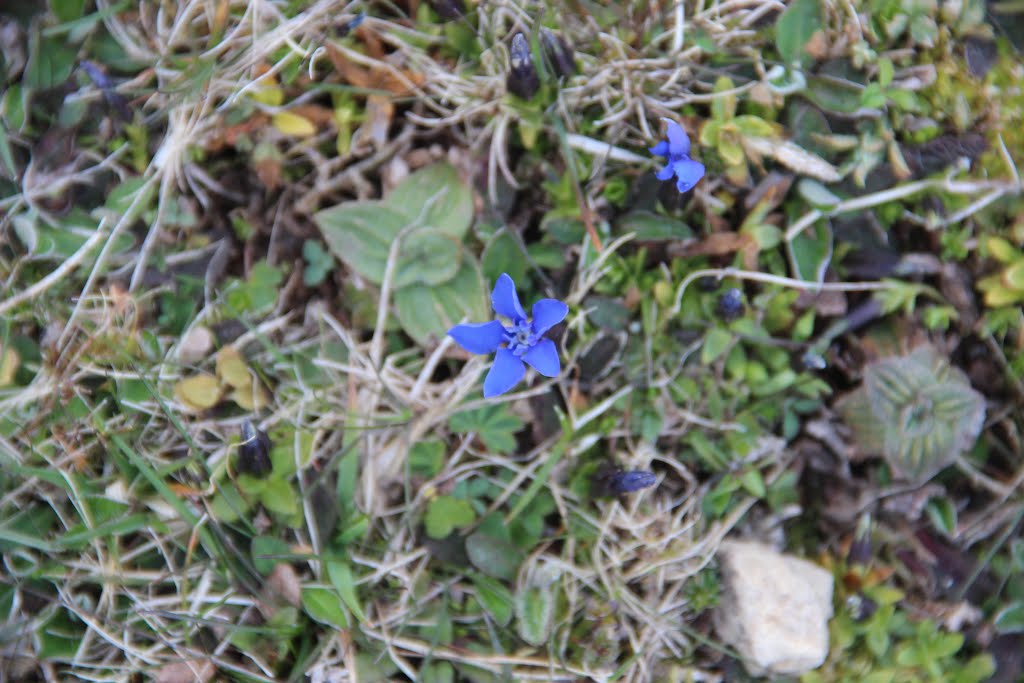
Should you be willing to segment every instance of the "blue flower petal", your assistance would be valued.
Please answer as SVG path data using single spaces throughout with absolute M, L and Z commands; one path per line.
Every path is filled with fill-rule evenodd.
M 499 348 L 495 357 L 495 361 L 485 379 L 483 391 L 484 397 L 488 398 L 502 394 L 508 391 L 520 381 L 525 373 L 525 366 L 523 361 L 506 348 Z
M 689 139 L 683 128 L 675 121 L 668 119 L 663 119 L 667 125 L 667 134 L 671 156 L 675 157 L 680 156 L 688 156 L 690 152 L 691 147 Z
M 568 312 L 568 306 L 563 302 L 553 299 L 540 299 L 532 306 L 532 314 L 533 318 L 532 325 L 533 330 L 537 335 L 541 335 L 555 325 L 561 322 L 566 316 Z
M 526 320 L 526 314 L 519 301 L 514 282 L 508 274 L 502 273 L 497 280 L 493 289 L 491 299 L 493 310 L 500 315 L 515 320 Z
M 671 179 L 675 173 L 672 161 L 670 161 L 668 164 L 657 172 L 656 173 L 656 177 L 662 181 Z
M 654 155 L 666 157 L 670 156 L 669 155 L 669 142 L 666 140 L 662 140 L 653 147 L 649 148 L 649 152 Z
M 447 332 L 460 346 L 471 353 L 478 354 L 488 354 L 494 352 L 503 342 L 507 341 L 505 329 L 499 320 L 482 323 L 473 323 L 456 325 Z
M 677 161 L 672 164 L 675 174 L 678 177 L 677 188 L 680 192 L 685 192 L 692 188 L 704 175 L 705 171 L 704 165 L 699 162 L 687 158 Z
M 527 363 L 541 374 L 548 377 L 556 377 L 560 371 L 560 362 L 557 348 L 552 340 L 544 338 L 526 352 L 522 358 Z

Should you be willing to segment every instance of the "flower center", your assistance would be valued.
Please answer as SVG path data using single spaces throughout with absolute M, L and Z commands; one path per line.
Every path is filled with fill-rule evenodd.
M 536 337 L 533 332 L 532 325 L 528 322 L 524 320 L 514 321 L 512 328 L 506 328 L 508 335 L 508 349 L 518 356 L 522 355 L 531 347 L 536 344 Z

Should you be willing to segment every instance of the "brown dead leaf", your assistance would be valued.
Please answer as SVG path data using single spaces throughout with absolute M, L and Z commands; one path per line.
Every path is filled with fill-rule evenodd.
M 779 206 L 788 193 L 794 180 L 793 175 L 773 170 L 766 175 L 744 199 L 744 206 L 749 212 L 762 202 L 767 202 L 767 209 L 771 210 Z
M 350 60 L 342 51 L 328 42 L 326 46 L 330 61 L 345 81 L 357 87 L 376 90 L 383 90 L 399 97 L 408 96 L 426 80 L 423 74 L 396 67 L 388 64 L 376 63 L 368 67 Z
M 367 99 L 365 130 L 376 148 L 380 149 L 387 143 L 388 135 L 394 113 L 394 106 L 390 99 L 378 94 L 370 94 Z
M 316 124 L 318 128 L 323 128 L 332 127 L 335 123 L 335 117 L 333 109 L 321 105 L 313 104 L 305 104 L 292 107 L 291 111 Z
M 268 191 L 273 192 L 282 186 L 283 182 L 283 165 L 281 160 L 269 157 L 265 157 L 253 161 L 253 168 L 260 181 Z
M 274 565 L 273 569 L 266 579 L 266 587 L 269 597 L 279 597 L 289 604 L 297 607 L 301 606 L 301 584 L 296 571 L 289 563 L 279 562 Z
M 209 660 L 193 660 L 170 663 L 164 666 L 157 672 L 155 679 L 157 683 L 206 683 L 211 680 L 216 670 L 214 664 Z
M 731 231 L 711 233 L 702 239 L 684 244 L 669 246 L 669 253 L 674 257 L 707 256 L 720 256 L 750 249 L 752 244 L 756 249 L 756 242 L 752 236 Z
M 823 61 L 828 57 L 830 48 L 828 39 L 824 31 L 820 30 L 813 33 L 809 41 L 805 44 L 804 49 L 807 54 L 817 61 Z
M 266 126 L 270 119 L 269 115 L 258 113 L 240 123 L 222 128 L 214 132 L 210 137 L 205 140 L 204 149 L 209 152 L 217 152 L 229 147 L 235 147 L 239 139 L 243 137 L 250 137 Z
M 809 290 L 804 290 L 799 296 L 793 307 L 802 310 L 813 308 L 820 315 L 824 317 L 837 317 L 845 315 L 848 307 L 845 293 L 838 291 L 824 291 L 815 293 Z
M 222 35 L 227 23 L 229 17 L 230 5 L 229 0 L 218 0 L 212 19 L 209 24 L 210 33 L 213 35 Z
M 376 31 L 364 23 L 359 26 L 354 33 L 355 37 L 361 41 L 366 47 L 366 53 L 373 59 L 380 60 L 384 58 L 385 54 L 384 47 Z

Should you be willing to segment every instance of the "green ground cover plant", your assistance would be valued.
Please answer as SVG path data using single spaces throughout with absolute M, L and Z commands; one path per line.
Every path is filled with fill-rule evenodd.
M 1013 2 L 893 0 L 689 1 L 418 0 L 334 2 L 48 0 L 5 3 L 0 16 L 0 681 L 644 681 L 747 680 L 736 653 L 711 628 L 721 586 L 715 551 L 727 536 L 749 537 L 821 563 L 837 578 L 829 657 L 804 682 L 1011 681 L 1024 669 L 1024 493 L 1024 321 L 1023 14 Z

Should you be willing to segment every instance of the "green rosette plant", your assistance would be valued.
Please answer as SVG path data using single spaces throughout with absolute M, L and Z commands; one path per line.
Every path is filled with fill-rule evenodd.
M 866 453 L 883 455 L 895 471 L 911 481 L 923 482 L 952 463 L 975 442 L 983 426 L 985 415 L 985 399 L 972 388 L 966 376 L 943 359 L 931 345 L 925 345 L 904 356 L 879 359 L 866 366 L 862 386 L 839 401 L 836 407 L 852 430 L 859 448 Z

